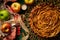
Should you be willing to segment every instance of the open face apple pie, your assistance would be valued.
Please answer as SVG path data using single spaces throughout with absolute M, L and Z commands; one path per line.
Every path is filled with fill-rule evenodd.
M 44 4 L 42 5 L 38 5 L 35 7 L 34 8 L 31 12 L 29 16 L 29 23 L 31 27 L 31 28 L 33 31 L 33 32 L 42 37 L 46 37 L 46 38 L 50 37 L 54 37 L 55 36 L 60 32 L 60 13 L 58 8 L 49 4 Z

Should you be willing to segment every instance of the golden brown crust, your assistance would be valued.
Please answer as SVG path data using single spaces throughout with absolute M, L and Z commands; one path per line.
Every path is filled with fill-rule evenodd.
M 38 5 L 35 7 L 34 8 L 31 12 L 29 16 L 29 23 L 31 27 L 31 28 L 34 32 L 35 33 L 40 36 L 43 37 L 52 37 L 57 35 L 60 31 L 60 19 L 59 18 L 60 14 L 58 13 L 60 13 L 56 7 L 52 7 L 49 5 L 44 4 L 46 5 L 41 6 L 43 5 Z

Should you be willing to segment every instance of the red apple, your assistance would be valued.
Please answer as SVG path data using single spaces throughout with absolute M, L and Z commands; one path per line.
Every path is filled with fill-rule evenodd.
M 1 31 L 2 29 L 2 32 L 6 33 L 10 32 L 11 24 L 9 23 L 4 23 L 2 26 Z
M 16 2 L 15 2 L 13 3 L 12 3 L 11 7 L 14 12 L 19 12 L 21 8 L 21 7 L 20 3 Z

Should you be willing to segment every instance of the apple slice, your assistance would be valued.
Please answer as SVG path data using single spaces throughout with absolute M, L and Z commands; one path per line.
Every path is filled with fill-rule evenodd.
M 27 9 L 27 5 L 23 4 L 25 5 L 22 5 L 22 10 L 26 10 Z

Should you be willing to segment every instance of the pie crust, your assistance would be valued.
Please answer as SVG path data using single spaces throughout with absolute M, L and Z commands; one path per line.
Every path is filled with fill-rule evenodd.
M 42 37 L 47 37 L 45 38 L 52 37 L 53 37 L 57 35 L 60 31 L 60 12 L 58 8 L 57 7 L 50 4 L 43 4 L 41 5 L 42 4 L 38 5 L 37 6 L 33 8 L 29 16 L 29 24 L 33 32 Z

